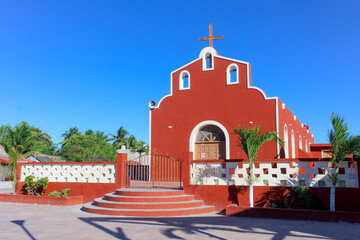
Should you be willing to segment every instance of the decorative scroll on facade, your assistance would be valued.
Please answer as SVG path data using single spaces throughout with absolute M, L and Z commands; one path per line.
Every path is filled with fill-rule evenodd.
M 317 161 L 309 162 L 305 162 L 260 162 L 254 163 L 254 167 L 253 171 L 256 178 L 254 185 L 257 186 L 298 186 L 321 187 L 330 187 L 331 183 L 328 174 L 329 169 L 333 166 L 325 161 Z M 249 163 L 245 162 L 211 162 L 191 163 L 191 184 L 196 185 L 248 185 L 247 180 Z M 345 161 L 340 164 L 338 187 L 351 187 L 355 188 L 359 187 L 358 180 L 357 162 Z
M 49 178 L 49 182 L 68 182 L 91 183 L 115 183 L 116 175 L 116 164 L 109 164 L 104 164 L 23 164 L 21 170 L 21 181 L 25 181 L 26 176 L 33 175 L 37 179 L 45 177 Z

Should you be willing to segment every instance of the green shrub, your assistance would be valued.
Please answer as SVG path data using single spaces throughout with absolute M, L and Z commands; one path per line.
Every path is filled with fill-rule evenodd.
M 63 189 L 61 193 L 57 191 L 55 191 L 51 192 L 48 196 L 53 197 L 68 197 L 68 191 L 72 189 L 70 188 L 66 189 Z
M 35 182 L 35 180 L 34 182 L 35 177 L 31 175 L 25 178 L 26 187 L 25 188 L 28 194 L 35 196 L 42 196 L 45 191 L 47 187 L 48 183 L 48 178 L 42 178 Z
M 266 200 L 266 207 L 275 208 L 283 208 L 304 209 L 322 209 L 322 206 L 320 200 L 315 195 L 311 194 L 310 189 L 309 187 L 301 186 L 297 186 L 292 189 L 288 189 L 286 190 L 275 198 L 271 200 Z
M 61 193 L 57 191 L 55 191 L 51 192 L 48 196 L 53 197 L 61 197 Z
M 63 189 L 62 192 L 62 197 L 68 197 L 68 191 L 72 189 L 70 188 L 66 189 Z

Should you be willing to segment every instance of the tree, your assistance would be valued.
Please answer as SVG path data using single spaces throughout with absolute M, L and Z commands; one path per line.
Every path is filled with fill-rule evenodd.
M 113 138 L 109 140 L 113 140 L 114 141 L 113 144 L 116 148 L 116 149 L 120 149 L 123 144 L 124 146 L 124 139 L 125 137 L 128 133 L 123 127 L 122 125 L 117 131 L 117 135 L 110 134 Z
M 37 131 L 34 131 L 34 127 L 29 126 L 26 122 L 21 122 L 13 128 L 9 126 L 6 128 L 0 140 L 0 143 L 4 148 L 10 158 L 9 168 L 12 176 L 13 181 L 14 193 L 15 191 L 15 187 L 17 179 L 16 178 L 16 164 L 19 159 L 26 159 L 30 155 L 36 152 L 41 150 L 45 145 L 38 144 L 38 140 L 41 139 L 43 134 L 38 133 Z
M 123 143 L 126 147 L 126 149 L 132 149 L 136 147 L 137 142 L 136 138 L 132 135 L 129 137 L 124 138 L 122 142 L 123 142 Z
M 330 118 L 332 124 L 332 128 L 328 132 L 328 137 L 330 144 L 330 149 L 332 156 L 330 161 L 332 162 L 333 168 L 329 170 L 329 175 L 332 184 L 331 188 L 330 197 L 330 211 L 335 211 L 335 193 L 336 185 L 338 181 L 338 175 L 340 164 L 345 158 L 350 156 L 351 154 L 358 155 L 360 154 L 360 136 L 350 136 L 348 132 L 348 124 L 344 122 L 344 119 L 338 116 L 333 113 Z
M 144 141 L 140 141 L 138 142 L 137 142 L 135 146 L 131 151 L 131 152 L 135 152 L 139 153 L 139 156 L 142 156 L 142 153 L 145 153 L 143 152 L 147 153 L 149 152 L 149 148 L 148 147 Z
M 101 138 L 94 134 L 83 135 L 79 134 L 74 136 L 60 149 L 60 153 L 67 161 L 84 162 L 99 162 L 116 161 L 116 150 L 113 145 L 108 143 L 106 139 Z
M 283 140 L 278 136 L 276 132 L 269 132 L 263 133 L 258 126 L 247 128 L 241 126 L 233 130 L 233 134 L 236 134 L 238 138 L 238 146 L 244 151 L 248 158 L 249 162 L 249 166 L 248 171 L 249 171 L 247 180 L 249 185 L 249 201 L 250 207 L 253 207 L 253 184 L 255 179 L 253 175 L 253 164 L 257 157 L 258 156 L 260 147 L 265 143 L 269 141 L 274 141 L 278 142 L 283 147 Z
M 81 133 L 77 127 L 71 127 L 69 131 L 67 131 L 63 134 L 60 136 L 64 137 L 63 141 L 60 143 L 62 143 L 62 147 L 66 145 L 71 139 L 72 137 L 77 135 L 81 135 Z
M 96 131 L 95 135 L 97 139 L 102 140 L 106 142 L 108 142 L 112 140 L 108 138 L 108 134 L 107 136 L 103 131 Z
M 32 130 L 37 133 L 38 136 L 35 142 L 35 145 L 39 145 L 41 150 L 40 151 L 41 154 L 52 155 L 56 155 L 58 150 L 56 144 L 55 146 L 52 140 L 51 141 L 52 137 L 50 135 L 45 132 L 42 132 L 42 130 L 36 127 L 32 126 L 31 125 Z

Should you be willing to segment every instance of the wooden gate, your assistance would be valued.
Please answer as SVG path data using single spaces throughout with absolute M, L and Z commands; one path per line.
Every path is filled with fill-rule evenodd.
M 125 173 L 125 187 L 138 188 L 182 188 L 182 183 L 181 168 L 182 160 L 173 158 L 168 156 L 156 154 L 150 155 L 144 155 L 126 162 Z

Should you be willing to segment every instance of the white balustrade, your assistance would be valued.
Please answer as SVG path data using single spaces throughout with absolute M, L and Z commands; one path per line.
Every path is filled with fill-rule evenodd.
M 23 164 L 21 170 L 21 181 L 25 181 L 26 176 L 33 175 L 37 179 L 47 177 L 49 180 L 49 182 L 62 182 L 97 183 L 115 183 L 116 175 L 116 164 Z
M 328 162 L 324 161 L 316 161 L 308 162 L 302 161 L 304 162 L 258 162 L 253 165 L 253 171 L 255 178 L 254 186 L 298 186 L 323 187 L 331 187 L 331 182 L 328 174 L 331 169 Z M 246 162 L 226 162 L 220 163 L 212 162 L 205 163 L 191 163 L 191 184 L 196 185 L 247 185 L 247 179 L 248 175 L 247 170 L 250 164 Z M 357 162 L 351 162 L 345 161 L 340 164 L 340 169 L 338 177 L 339 180 L 337 186 L 340 187 L 348 187 L 359 188 L 358 179 Z

